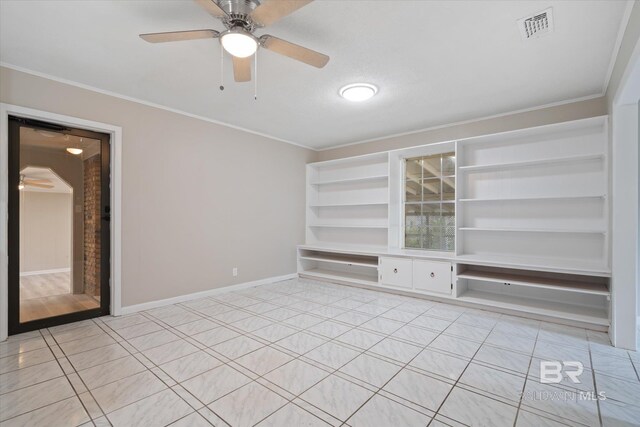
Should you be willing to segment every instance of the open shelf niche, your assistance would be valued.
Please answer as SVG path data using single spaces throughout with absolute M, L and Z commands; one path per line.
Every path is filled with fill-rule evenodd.
M 608 325 L 608 307 L 610 299 L 609 278 L 583 275 L 525 270 L 464 264 L 458 263 L 457 268 L 457 299 L 493 307 L 518 311 L 600 325 Z
M 600 117 L 475 138 L 458 142 L 457 243 L 456 254 L 463 260 L 505 260 L 506 267 L 512 259 L 518 264 L 535 268 L 542 266 L 557 266 L 558 270 L 609 273 L 609 250 L 608 151 L 606 119 Z
M 328 252 L 315 250 L 304 249 L 298 248 L 298 270 L 300 274 L 306 277 L 339 281 L 346 280 L 357 284 L 370 285 L 377 285 L 378 281 L 378 257 L 362 255 Z
M 321 162 L 307 165 L 307 191 L 306 236 L 307 243 L 311 243 L 349 246 L 358 245 L 379 248 L 387 248 L 389 184 L 389 168 L 388 153 L 380 153 L 333 161 Z

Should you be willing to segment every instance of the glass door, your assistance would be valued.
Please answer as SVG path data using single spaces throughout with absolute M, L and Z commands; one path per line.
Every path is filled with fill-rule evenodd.
M 11 117 L 9 124 L 9 333 L 13 334 L 108 314 L 109 310 L 109 262 L 110 244 L 109 215 L 109 135 L 25 119 Z

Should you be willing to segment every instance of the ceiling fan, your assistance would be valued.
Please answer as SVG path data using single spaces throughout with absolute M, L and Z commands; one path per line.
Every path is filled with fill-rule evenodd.
M 268 26 L 308 4 L 313 0 L 194 0 L 212 16 L 221 20 L 227 30 L 221 32 L 211 29 L 141 34 L 140 37 L 150 43 L 157 43 L 212 38 L 219 38 L 223 47 L 232 57 L 235 82 L 247 82 L 251 80 L 251 56 L 261 47 L 318 68 L 324 67 L 329 60 L 329 56 L 267 34 L 259 36 L 253 34 L 257 29 Z
M 23 190 L 27 186 L 46 189 L 54 188 L 54 185 L 49 184 L 52 182 L 50 179 L 43 178 L 45 179 L 30 178 L 25 176 L 21 174 L 19 178 L 19 182 L 18 187 L 19 190 Z

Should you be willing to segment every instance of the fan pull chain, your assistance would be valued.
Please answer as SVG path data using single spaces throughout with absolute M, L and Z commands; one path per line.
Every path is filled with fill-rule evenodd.
M 258 101 L 257 100 L 258 82 L 258 62 L 257 55 L 258 57 L 257 50 L 254 55 L 254 66 L 255 72 L 254 91 L 254 100 Z
M 221 55 L 221 72 L 220 77 L 221 75 L 220 87 L 219 87 L 221 91 L 224 91 L 224 50 L 221 45 L 220 49 Z

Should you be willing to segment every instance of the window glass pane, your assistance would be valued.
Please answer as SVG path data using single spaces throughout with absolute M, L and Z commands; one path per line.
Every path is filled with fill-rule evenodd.
M 420 204 L 411 204 L 407 203 L 405 206 L 405 246 L 409 248 L 421 248 L 421 241 L 423 225 L 423 218 Z
M 441 155 L 436 155 L 438 156 L 433 156 L 423 157 L 421 165 L 423 169 L 423 173 L 425 177 L 438 177 L 442 175 L 441 168 L 442 170 L 442 162 Z
M 454 152 L 406 159 L 405 172 L 405 247 L 442 251 L 453 251 L 455 247 L 455 161 Z
M 451 201 L 455 200 L 455 177 L 449 176 L 442 179 L 443 183 L 442 194 L 442 200 Z
M 422 201 L 441 201 L 441 194 L 442 190 L 441 185 L 441 178 L 429 178 L 427 179 L 423 179 L 421 183 L 422 191 Z
M 413 181 L 407 181 L 405 188 L 405 201 L 410 202 L 422 202 L 422 187 L 419 179 L 417 182 Z
M 455 175 L 455 156 L 450 156 L 444 155 L 442 159 L 442 175 L 445 176 L 451 176 Z
M 422 176 L 421 158 L 416 158 L 418 159 L 407 159 L 406 166 L 406 172 L 407 176 L 413 176 L 419 178 Z

